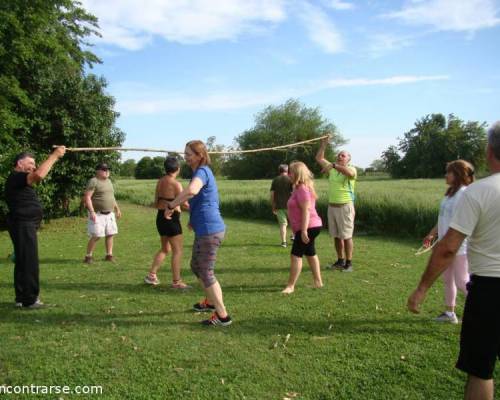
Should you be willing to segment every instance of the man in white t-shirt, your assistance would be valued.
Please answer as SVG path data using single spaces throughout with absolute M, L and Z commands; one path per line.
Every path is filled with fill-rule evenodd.
M 494 393 L 493 373 L 496 359 L 500 357 L 500 207 L 500 120 L 489 129 L 486 156 L 491 175 L 472 184 L 465 191 L 452 218 L 448 232 L 436 246 L 416 290 L 409 296 L 407 306 L 410 311 L 418 313 L 420 304 L 424 301 L 427 292 L 439 275 L 446 269 L 465 238 L 469 236 L 468 249 L 469 268 L 471 275 L 471 280 L 468 286 L 468 294 L 464 310 L 460 344 L 460 352 L 456 367 L 469 374 L 465 390 L 465 399 L 492 400 Z

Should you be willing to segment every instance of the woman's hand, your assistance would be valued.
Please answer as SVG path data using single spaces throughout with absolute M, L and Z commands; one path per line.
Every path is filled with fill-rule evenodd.
M 167 207 L 164 212 L 164 217 L 169 220 L 171 219 L 173 212 L 174 214 L 175 208 L 172 207 L 171 202 L 167 202 Z
M 434 236 L 433 234 L 429 234 L 423 238 L 423 244 L 424 248 L 427 248 L 431 246 L 432 244 L 433 238 L 434 240 Z
M 304 244 L 308 244 L 310 241 L 310 240 L 308 236 L 307 230 L 302 230 L 301 233 L 301 239 Z

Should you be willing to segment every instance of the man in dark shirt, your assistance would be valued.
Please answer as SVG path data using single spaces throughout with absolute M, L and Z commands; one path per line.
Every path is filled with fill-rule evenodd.
M 286 239 L 287 219 L 287 203 L 293 189 L 291 180 L 288 176 L 288 164 L 281 164 L 279 167 L 279 175 L 273 179 L 270 191 L 270 196 L 272 212 L 276 215 L 280 228 L 281 247 L 287 247 Z
M 37 231 L 43 216 L 43 208 L 32 185 L 39 183 L 46 177 L 56 161 L 64 155 L 66 150 L 63 145 L 55 148 L 52 154 L 37 168 L 32 153 L 19 153 L 14 160 L 14 169 L 6 180 L 5 187 L 5 196 L 9 212 L 7 216 L 8 230 L 14 246 L 15 259 L 14 282 L 16 307 L 39 308 L 43 306 L 39 298 L 39 269 Z

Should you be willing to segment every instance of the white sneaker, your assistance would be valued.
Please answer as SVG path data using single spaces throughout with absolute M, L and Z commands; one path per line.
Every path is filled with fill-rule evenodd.
M 160 282 L 156 276 L 153 280 L 148 274 L 144 279 L 144 281 L 146 284 L 153 285 L 155 286 L 160 284 Z
M 434 318 L 434 321 L 439 322 L 445 322 L 454 324 L 458 324 L 458 319 L 455 313 L 453 312 L 442 312 L 438 317 Z

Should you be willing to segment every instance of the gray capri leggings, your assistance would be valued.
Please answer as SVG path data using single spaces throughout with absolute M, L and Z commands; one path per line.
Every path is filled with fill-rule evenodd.
M 221 244 L 224 238 L 224 232 L 220 232 L 202 236 L 195 236 L 192 249 L 191 269 L 195 276 L 201 280 L 205 288 L 212 286 L 217 281 L 214 274 L 214 270 L 217 251 Z

